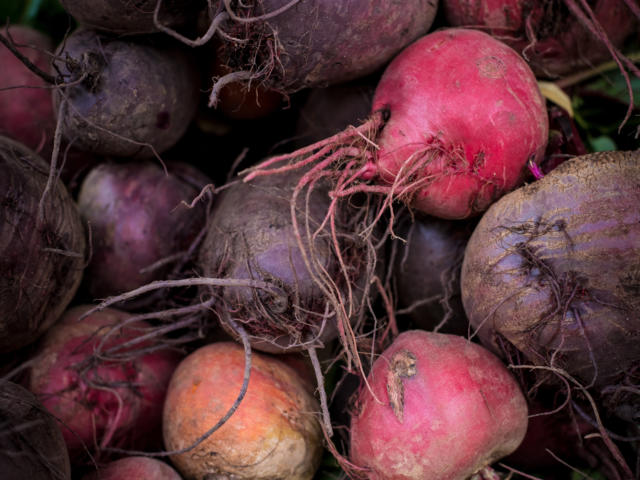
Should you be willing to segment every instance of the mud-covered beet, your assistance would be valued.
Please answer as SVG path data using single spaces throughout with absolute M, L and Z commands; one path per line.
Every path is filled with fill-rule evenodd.
M 188 164 L 167 162 L 167 173 L 159 164 L 150 162 L 104 163 L 92 169 L 83 181 L 78 198 L 78 207 L 82 218 L 92 226 L 92 254 L 83 283 L 92 298 L 100 298 L 128 291 L 155 280 L 163 279 L 170 268 L 175 268 L 181 258 L 157 268 L 149 269 L 154 263 L 187 251 L 204 226 L 206 217 L 204 204 L 200 202 L 191 208 L 181 202 L 190 202 L 209 181 L 202 173 Z
M 566 161 L 543 178 L 503 197 L 486 212 L 472 235 L 466 250 L 461 279 L 463 304 L 469 320 L 485 344 L 502 353 L 514 353 L 514 347 L 525 355 L 524 362 L 565 371 L 585 386 L 605 387 L 623 383 L 640 361 L 640 323 L 638 313 L 640 306 L 640 153 L 636 151 L 591 154 Z
M 307 200 L 305 192 L 298 197 L 296 215 L 304 250 L 299 247 L 290 209 L 292 193 L 300 174 L 294 172 L 255 180 L 250 183 L 238 183 L 225 191 L 216 199 L 207 233 L 200 251 L 199 263 L 204 276 L 234 280 L 267 282 L 267 286 L 230 286 L 222 289 L 221 294 L 223 301 L 218 304 L 219 315 L 224 318 L 230 314 L 242 323 L 253 338 L 252 346 L 267 351 L 277 351 L 283 348 L 302 348 L 302 343 L 313 341 L 316 336 L 321 341 L 336 337 L 336 304 L 330 305 L 319 277 L 334 283 L 335 293 L 341 296 L 340 301 L 346 302 L 347 283 L 341 272 L 329 229 L 326 225 L 313 237 L 306 234 L 307 220 L 312 233 L 318 229 L 328 210 L 330 202 L 326 185 L 315 187 Z M 352 234 L 347 222 L 359 218 L 354 210 L 339 210 L 337 214 L 337 229 L 341 252 L 348 267 L 349 281 L 354 294 L 352 303 L 341 305 L 351 313 L 355 322 L 362 313 L 362 290 L 369 274 L 366 243 Z M 305 260 L 305 254 L 314 266 L 310 268 Z
M 63 101 L 65 106 L 60 119 L 64 138 L 78 148 L 102 155 L 125 157 L 149 158 L 168 149 L 180 139 L 194 117 L 199 98 L 200 78 L 189 52 L 169 44 L 152 44 L 153 40 L 115 38 L 80 28 L 68 36 L 58 49 L 54 66 L 67 82 L 76 84 L 55 91 L 54 99 L 58 109 Z
M 10 352 L 31 343 L 57 320 L 72 299 L 81 281 L 85 260 L 85 232 L 76 206 L 63 184 L 58 180 L 53 181 L 47 194 L 43 197 L 49 174 L 48 165 L 36 154 L 22 145 L 7 138 L 0 136 L 0 226 L 0 273 L 0 309 L 3 313 L 0 323 L 0 352 Z
M 292 93 L 305 88 L 340 83 L 371 73 L 384 65 L 401 49 L 428 31 L 436 15 L 437 1 L 431 0 L 391 1 L 387 0 L 301 0 L 284 11 L 265 20 L 243 23 L 230 19 L 223 23 L 223 29 L 235 37 L 249 39 L 248 43 L 225 42 L 218 52 L 233 71 L 250 71 L 256 74 L 255 81 L 262 82 L 268 87 L 286 93 Z M 244 3 L 246 8 L 235 8 L 235 14 L 241 17 L 254 17 L 273 12 L 289 4 L 291 0 L 256 0 Z
M 69 457 L 58 422 L 45 409 L 33 394 L 18 384 L 1 379 L 0 384 L 0 468 L 3 480 L 71 480 L 71 471 Z
M 159 0 L 139 0 L 134 2 L 129 0 L 59 0 L 65 10 L 81 24 L 90 28 L 117 34 L 139 34 L 156 32 L 158 29 L 154 22 L 154 11 Z M 164 26 L 171 27 L 184 24 L 189 20 L 189 16 L 196 16 L 198 0 L 161 0 L 162 4 L 158 15 L 159 23 Z

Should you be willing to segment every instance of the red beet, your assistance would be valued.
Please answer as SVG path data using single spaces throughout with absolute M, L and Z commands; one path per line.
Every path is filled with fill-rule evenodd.
M 351 457 L 353 462 L 368 469 L 368 478 L 372 480 L 464 480 L 516 449 L 524 437 L 527 427 L 527 404 L 514 378 L 498 358 L 482 347 L 458 336 L 412 330 L 400 334 L 389 348 L 376 360 L 368 377 L 369 388 L 363 388 L 358 399 L 359 404 L 351 423 Z
M 141 321 L 117 327 L 131 315 L 108 308 L 79 321 L 80 316 L 90 307 L 80 306 L 69 310 L 56 326 L 47 332 L 30 368 L 29 389 L 37 395 L 47 409 L 60 421 L 65 441 L 73 459 L 78 462 L 85 448 L 93 453 L 105 447 L 140 448 L 157 444 L 161 426 L 162 405 L 171 374 L 179 362 L 179 355 L 167 348 L 147 353 L 137 353 L 136 349 L 158 345 L 148 341 L 123 348 L 116 353 L 130 355 L 122 359 L 102 359 L 92 355 L 104 339 L 103 352 L 141 336 L 150 325 Z M 104 337 L 107 332 L 113 333 L 109 338 Z

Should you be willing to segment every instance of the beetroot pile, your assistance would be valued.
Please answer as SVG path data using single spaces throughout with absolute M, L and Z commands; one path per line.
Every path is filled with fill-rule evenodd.
M 375 480 L 640 479 L 640 154 L 637 93 L 640 8 L 635 0 L 456 1 L 452 0 L 178 0 L 110 1 L 48 0 L 1 12 L 11 19 L 0 35 L 0 302 L 0 467 L 1 478 L 43 480 L 371 479 Z M 598 76 L 617 78 L 624 94 L 606 114 L 616 113 L 618 148 L 594 134 L 581 86 Z M 43 19 L 72 27 L 41 28 Z

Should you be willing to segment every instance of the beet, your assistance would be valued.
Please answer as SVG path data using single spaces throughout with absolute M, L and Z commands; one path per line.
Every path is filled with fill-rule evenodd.
M 185 478 L 231 478 L 237 480 L 269 480 L 274 479 L 311 480 L 319 466 L 322 456 L 322 432 L 316 415 L 319 405 L 297 372 L 275 356 L 253 352 L 251 359 L 250 378 L 246 392 L 237 409 L 219 429 L 193 449 L 171 457 L 172 462 Z M 241 345 L 233 342 L 215 342 L 200 348 L 189 355 L 181 362 L 171 378 L 163 413 L 163 433 L 166 446 L 170 451 L 186 448 L 218 422 L 237 400 L 245 368 L 245 354 Z
M 58 57 L 54 64 L 67 83 L 76 82 L 72 85 L 55 91 L 54 100 L 59 107 L 64 100 L 66 108 L 61 117 L 63 137 L 78 148 L 97 154 L 124 157 L 151 157 L 168 149 L 180 139 L 195 115 L 199 97 L 199 75 L 190 55 L 175 45 L 153 45 L 151 39 L 130 40 L 102 35 L 90 30 L 79 29 L 68 36 L 57 52 Z
M 341 321 L 359 322 L 364 312 L 363 297 L 373 268 L 368 242 L 351 235 L 352 226 L 363 219 L 362 215 L 342 205 L 338 209 L 336 227 L 337 247 L 332 241 L 330 229 L 325 225 L 315 237 L 306 233 L 306 221 L 313 233 L 320 225 L 331 207 L 325 184 L 319 184 L 310 191 L 308 200 L 304 192 L 295 203 L 295 218 L 299 225 L 297 234 L 291 212 L 292 192 L 301 175 L 293 174 L 273 176 L 248 183 L 239 182 L 222 192 L 216 200 L 206 236 L 200 250 L 199 264 L 204 276 L 247 282 L 267 282 L 269 286 L 258 287 L 245 285 L 223 287 L 219 292 L 222 300 L 216 308 L 223 321 L 230 315 L 241 323 L 251 336 L 253 347 L 266 351 L 301 350 L 306 342 L 317 344 L 335 338 Z M 336 246 L 346 265 L 346 279 L 340 267 Z M 354 295 L 349 299 L 349 288 Z
M 369 74 L 381 67 L 405 46 L 428 31 L 433 21 L 437 8 L 436 0 L 415 0 L 398 3 L 385 0 L 347 0 L 336 3 L 332 0 L 301 0 L 295 3 L 288 0 L 257 0 L 233 7 L 232 13 L 241 19 L 249 19 L 285 9 L 276 15 L 256 21 L 244 21 L 231 18 L 222 23 L 221 29 L 230 35 L 249 42 L 225 41 L 217 52 L 219 56 L 236 75 L 244 76 L 282 93 L 292 93 L 304 88 L 340 83 Z M 226 11 L 222 5 L 219 1 L 221 11 Z
M 0 137 L 0 222 L 2 226 L 0 233 L 0 308 L 3 313 L 0 325 L 0 352 L 9 352 L 30 344 L 56 321 L 71 301 L 81 281 L 85 260 L 86 246 L 84 229 L 76 206 L 61 181 L 53 179 L 46 193 L 49 171 L 47 164 L 33 152 L 24 146 L 5 137 Z
M 189 203 L 209 181 L 202 173 L 187 164 L 167 163 L 168 174 L 157 163 L 145 162 L 120 164 L 111 162 L 99 165 L 90 171 L 82 184 L 78 199 L 78 205 L 81 217 L 92 226 L 92 256 L 85 275 L 84 284 L 92 298 L 102 298 L 131 290 L 155 280 L 163 279 L 168 272 L 179 264 L 179 260 L 160 268 L 143 270 L 156 262 L 187 251 L 204 226 L 206 217 L 202 201 L 190 209 L 182 201 Z
M 82 25 L 89 28 L 116 34 L 139 34 L 156 32 L 159 30 L 154 22 L 154 12 L 159 0 L 140 0 L 133 2 L 129 0 L 59 0 L 64 9 Z M 174 28 L 185 24 L 191 17 L 196 15 L 198 0 L 161 0 L 161 7 L 158 13 L 158 18 L 161 25 Z
M 515 0 L 443 0 L 442 6 L 449 25 L 488 29 L 495 36 L 509 45 L 525 57 L 537 75 L 551 77 L 572 73 L 579 69 L 589 68 L 598 63 L 610 59 L 611 55 L 604 42 L 591 33 L 588 28 L 564 5 L 571 3 L 566 0 L 537 0 L 533 1 Z M 626 5 L 625 0 L 589 0 L 589 5 L 612 45 L 619 49 L 634 30 L 637 20 Z
M 246 179 L 317 162 L 317 176 L 326 176 L 329 169 L 338 164 L 342 166 L 334 177 L 340 184 L 331 195 L 343 198 L 357 192 L 371 192 L 386 195 L 386 206 L 399 199 L 422 213 L 449 219 L 462 219 L 479 214 L 500 196 L 518 186 L 525 178 L 528 162 L 539 163 L 543 156 L 548 134 L 547 112 L 534 75 L 524 60 L 511 48 L 482 32 L 468 29 L 445 29 L 426 35 L 402 51 L 386 68 L 376 89 L 370 117 L 366 122 L 292 153 L 273 157 L 252 169 Z M 294 164 L 281 167 L 287 161 Z
M 103 456 L 105 447 L 138 448 L 156 448 L 160 437 L 162 406 L 171 375 L 181 357 L 168 346 L 164 346 L 157 340 L 147 340 L 118 348 L 126 342 L 134 340 L 151 330 L 151 326 L 145 321 L 132 322 L 129 314 L 113 309 L 107 309 L 82 318 L 90 306 L 79 306 L 68 310 L 60 321 L 47 332 L 38 348 L 29 371 L 29 389 L 36 394 L 43 404 L 60 422 L 63 434 L 73 462 L 77 464 L 83 462 L 85 452 Z
M 468 318 L 484 343 L 498 352 L 514 354 L 521 352 L 529 363 L 562 370 L 585 386 L 606 387 L 631 381 L 640 359 L 640 324 L 637 313 L 640 303 L 640 154 L 636 151 L 599 153 L 574 158 L 561 164 L 543 178 L 502 198 L 487 211 L 476 228 L 467 246 L 462 271 L 462 298 Z
M 427 217 L 404 222 L 396 230 L 396 234 L 407 242 L 396 242 L 397 248 L 393 270 L 393 276 L 397 290 L 398 306 L 401 312 L 405 311 L 415 328 L 464 335 L 468 333 L 468 323 L 463 308 L 460 293 L 460 273 L 465 247 L 473 229 L 473 224 L 469 222 L 459 222 Z
M 3 113 L 0 117 L 0 135 L 5 135 L 48 157 L 55 128 L 55 118 L 52 104 L 51 87 L 45 81 L 30 70 L 7 48 L 0 44 L 0 62 L 2 69 L 0 76 L 0 89 L 15 87 L 5 91 L 0 91 L 0 109 Z M 9 35 L 15 44 L 19 45 L 18 50 L 23 54 L 37 67 L 45 72 L 49 70 L 50 57 L 45 53 L 53 49 L 52 40 L 45 34 L 26 26 L 14 25 L 0 34 Z
M 69 457 L 61 431 L 56 420 L 45 409 L 33 394 L 18 384 L 1 379 L 0 384 L 0 468 L 3 480 L 71 480 L 71 471 Z
M 462 337 L 416 330 L 410 330 L 400 334 L 374 363 L 368 378 L 369 388 L 363 386 L 358 399 L 358 407 L 352 418 L 350 451 L 352 462 L 367 469 L 367 478 L 374 480 L 466 480 L 473 474 L 480 473 L 493 462 L 514 451 L 523 439 L 527 426 L 527 403 L 514 377 L 490 351 Z

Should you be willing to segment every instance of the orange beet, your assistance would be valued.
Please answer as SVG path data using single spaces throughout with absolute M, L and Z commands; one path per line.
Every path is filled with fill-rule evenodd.
M 316 400 L 307 390 L 296 372 L 276 357 L 254 353 L 248 390 L 239 407 L 226 423 L 206 440 L 187 453 L 173 456 L 172 461 L 185 478 L 210 478 L 259 479 L 285 478 L 289 480 L 311 479 L 319 465 L 322 452 L 321 429 L 315 414 L 319 409 Z M 163 427 L 165 444 L 168 451 L 187 447 L 219 421 L 236 400 L 242 384 L 245 364 L 243 347 L 231 342 L 219 342 L 202 347 L 184 359 L 172 376 L 164 407 Z

